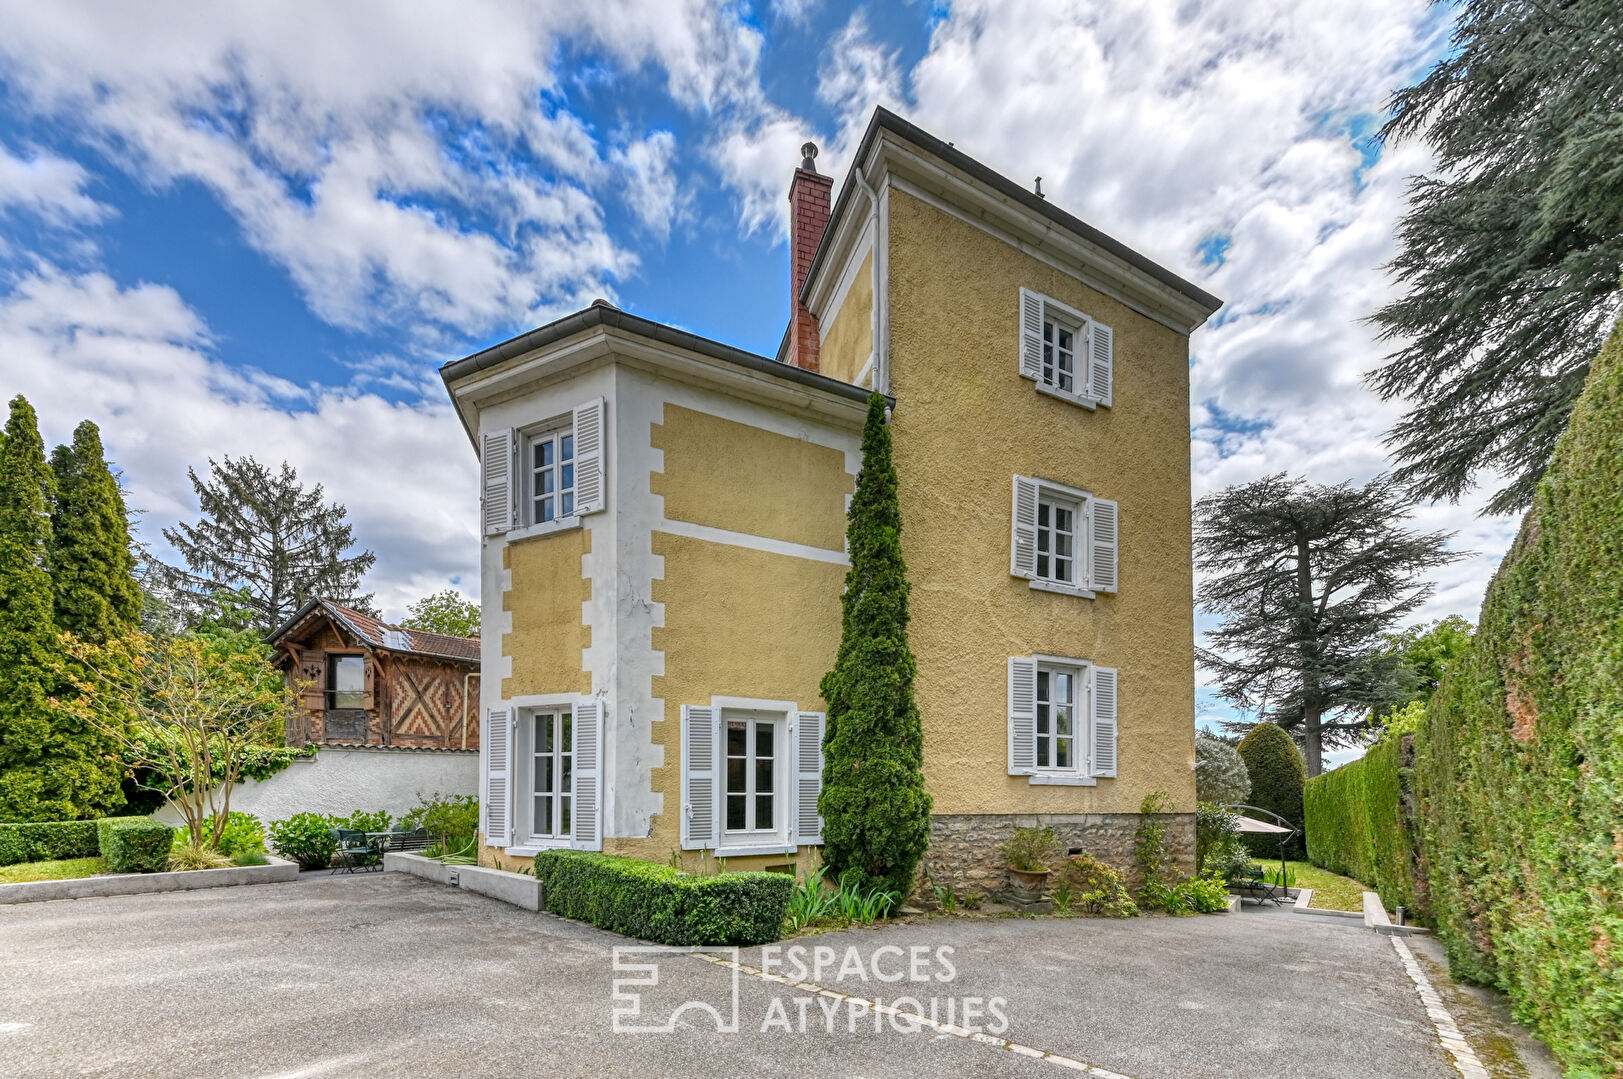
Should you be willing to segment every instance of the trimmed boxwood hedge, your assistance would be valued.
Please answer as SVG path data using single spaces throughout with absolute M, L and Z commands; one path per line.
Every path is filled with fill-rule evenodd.
M 1406 801 L 1412 762 L 1412 738 L 1400 735 L 1379 741 L 1361 758 L 1309 780 L 1303 792 L 1308 860 L 1333 872 L 1349 876 L 1377 890 L 1388 910 L 1401 905 L 1421 915 L 1425 908 L 1424 879 L 1417 866 L 1412 825 Z
M 671 945 L 753 945 L 780 940 L 794 879 L 786 874 L 752 872 L 689 876 L 669 866 L 622 857 L 567 850 L 540 852 L 535 859 L 535 874 L 542 883 L 546 911 L 640 939 Z
M 100 854 L 114 872 L 136 873 L 157 872 L 167 869 L 174 842 L 174 830 L 161 822 L 147 818 L 110 818 L 95 822 Z
M 0 866 L 39 861 L 95 857 L 99 855 L 98 825 L 105 821 L 74 821 L 0 824 Z M 143 820 L 139 817 L 105 818 L 105 820 Z

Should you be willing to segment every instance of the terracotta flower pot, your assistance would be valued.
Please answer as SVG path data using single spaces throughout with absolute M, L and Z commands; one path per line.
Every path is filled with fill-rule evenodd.
M 1012 867 L 1006 867 L 1010 875 L 1019 886 L 1031 891 L 1038 892 L 1042 890 L 1050 871 L 1046 869 L 1038 871 L 1032 871 L 1016 869 Z

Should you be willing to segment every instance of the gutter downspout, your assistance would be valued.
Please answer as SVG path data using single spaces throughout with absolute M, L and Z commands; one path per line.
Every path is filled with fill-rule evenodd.
M 852 176 L 868 201 L 873 218 L 874 238 L 873 278 L 871 282 L 873 301 L 870 316 L 870 332 L 873 350 L 872 388 L 884 392 L 881 388 L 880 367 L 880 341 L 881 309 L 880 283 L 882 276 L 883 243 L 880 235 L 879 208 L 876 194 L 859 161 L 852 171 Z

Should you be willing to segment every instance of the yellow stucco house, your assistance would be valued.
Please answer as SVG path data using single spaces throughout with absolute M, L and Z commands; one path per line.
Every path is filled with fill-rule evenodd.
M 1171 795 L 1183 858 L 1192 852 L 1194 725 L 1188 338 L 1221 301 L 890 112 L 876 111 L 836 202 L 810 147 L 790 186 L 792 316 L 777 358 L 756 355 L 626 313 L 602 303 L 445 366 L 441 374 L 482 459 L 482 856 L 511 866 L 547 847 L 572 847 L 689 864 L 717 855 L 739 869 L 809 865 L 820 839 L 822 676 L 833 663 L 839 638 L 846 503 L 859 467 L 859 431 L 871 389 L 888 394 L 912 593 L 912 643 L 934 821 L 925 867 L 933 883 L 988 892 L 1004 882 L 998 846 L 1020 822 L 1054 825 L 1064 844 L 1125 865 L 1141 799 L 1156 789 Z

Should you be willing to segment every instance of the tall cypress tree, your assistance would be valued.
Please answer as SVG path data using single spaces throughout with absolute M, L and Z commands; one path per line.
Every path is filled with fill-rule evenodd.
M 877 392 L 871 396 L 862 439 L 863 461 L 848 515 L 848 545 L 851 562 L 842 603 L 842 634 L 835 666 L 822 680 L 822 693 L 828 708 L 823 791 L 818 805 L 824 819 L 824 860 L 837 879 L 896 892 L 905 899 L 913 889 L 915 871 L 929 843 L 931 799 L 924 789 L 921 724 L 913 692 L 916 666 L 907 638 L 909 587 L 900 543 L 901 521 L 885 400 Z
M 51 515 L 55 485 L 33 408 L 21 395 L 12 400 L 0 452 L 0 820 L 68 819 L 91 815 L 121 803 L 117 768 L 107 761 L 101 739 L 84 739 L 78 724 L 62 724 L 48 700 L 63 687 L 63 661 L 54 618 L 54 601 L 48 567 L 51 550 Z
M 134 576 L 135 565 L 124 501 L 115 478 L 104 459 L 98 427 L 87 419 L 76 428 L 71 446 L 58 446 L 50 458 L 56 486 L 49 563 L 57 628 L 86 641 L 97 644 L 137 628 L 143 600 Z

